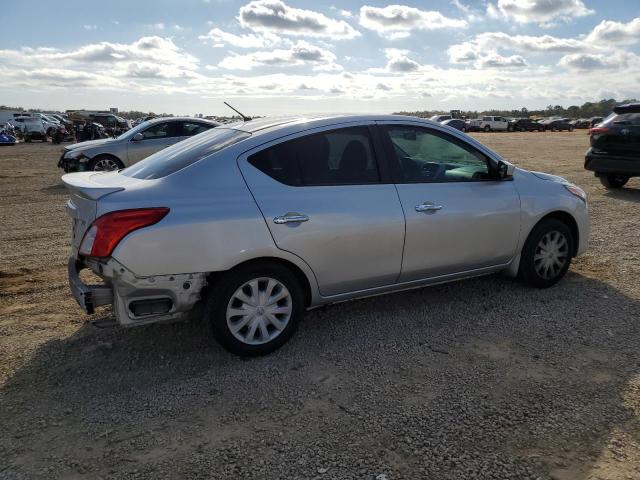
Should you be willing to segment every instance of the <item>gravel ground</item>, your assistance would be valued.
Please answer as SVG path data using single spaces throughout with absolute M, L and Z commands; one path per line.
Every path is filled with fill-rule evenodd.
M 545 291 L 529 289 L 499 275 L 346 303 L 308 313 L 293 341 L 271 356 L 248 360 L 232 357 L 211 341 L 204 322 L 149 326 L 128 330 L 95 328 L 77 306 L 67 290 L 65 266 L 69 225 L 64 212 L 65 193 L 55 166 L 59 147 L 26 143 L 0 150 L 0 479 L 45 478 L 387 479 L 640 479 L 640 235 L 640 179 L 633 179 L 625 190 L 609 193 L 581 166 L 588 139 L 582 131 L 570 133 L 476 134 L 479 139 L 522 167 L 560 174 L 584 187 L 590 196 L 593 228 L 590 251 L 574 263 L 565 281 Z M 93 318 L 108 318 L 110 310 L 105 308 Z

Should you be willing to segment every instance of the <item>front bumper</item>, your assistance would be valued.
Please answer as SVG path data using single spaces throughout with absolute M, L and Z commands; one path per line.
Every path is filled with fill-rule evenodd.
M 597 153 L 590 149 L 586 153 L 584 168 L 587 170 L 593 171 L 597 174 L 622 174 L 630 176 L 640 176 L 640 156 L 619 156 L 602 153 Z

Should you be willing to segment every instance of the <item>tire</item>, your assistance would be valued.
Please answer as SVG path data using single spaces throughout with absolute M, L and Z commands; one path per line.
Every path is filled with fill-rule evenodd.
M 491 131 L 491 127 L 488 125 L 486 125 L 483 130 L 485 131 L 483 132 L 489 132 Z
M 124 168 L 123 164 L 120 160 L 115 157 L 108 155 L 99 155 L 92 159 L 88 162 L 87 171 L 109 171 L 118 170 Z
M 558 219 L 548 218 L 541 221 L 533 228 L 526 241 L 522 250 L 519 268 L 518 277 L 524 284 L 538 288 L 548 288 L 555 284 L 562 279 L 568 270 L 571 263 L 575 240 L 568 226 Z
M 291 338 L 304 314 L 304 298 L 302 288 L 296 276 L 287 268 L 273 262 L 263 262 L 232 270 L 219 279 L 208 293 L 204 311 L 204 319 L 210 323 L 213 336 L 227 351 L 240 356 L 256 356 L 265 355 L 278 349 Z M 271 297 L 283 294 L 287 295 L 270 306 L 258 292 L 267 291 L 271 287 Z M 245 303 L 237 296 L 242 296 L 246 299 L 257 297 L 258 310 L 251 310 L 255 307 L 249 303 Z M 286 313 L 274 313 L 270 316 L 279 321 L 281 329 L 277 328 L 277 324 L 270 319 L 267 308 L 280 310 Z M 233 315 L 233 312 L 240 312 L 246 309 L 250 311 L 250 315 Z M 234 332 L 232 328 L 242 325 Z M 274 281 L 277 286 L 271 286 Z
M 570 126 L 568 130 L 569 132 L 573 132 L 574 131 L 574 127 L 572 126 Z
M 606 175 L 598 177 L 602 185 L 608 189 L 618 189 L 623 187 L 628 181 L 630 177 L 622 175 L 610 174 L 611 175 Z
M 468 132 L 467 131 L 466 127 L 462 127 L 461 131 L 464 133 Z

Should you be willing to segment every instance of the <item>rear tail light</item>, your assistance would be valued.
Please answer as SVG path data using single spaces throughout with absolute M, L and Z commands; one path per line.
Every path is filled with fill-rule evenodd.
M 121 210 L 108 213 L 96 219 L 85 234 L 80 246 L 79 250 L 81 254 L 94 257 L 109 257 L 117 245 L 125 236 L 134 231 L 154 224 L 158 222 L 168 214 L 170 208 L 160 207 L 158 208 L 152 208 Z
M 605 127 L 594 127 L 589 129 L 589 134 L 597 134 L 609 132 L 609 128 Z

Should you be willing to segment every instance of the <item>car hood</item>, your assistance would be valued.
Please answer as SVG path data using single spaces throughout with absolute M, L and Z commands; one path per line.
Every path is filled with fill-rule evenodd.
M 544 173 L 543 172 L 531 171 L 532 174 L 541 179 L 544 180 L 552 181 L 560 183 L 569 183 L 565 178 L 555 175 Z
M 116 140 L 112 138 L 105 139 L 100 139 L 81 142 L 66 146 L 65 149 L 67 151 L 78 149 L 83 149 L 95 147 L 110 143 Z

